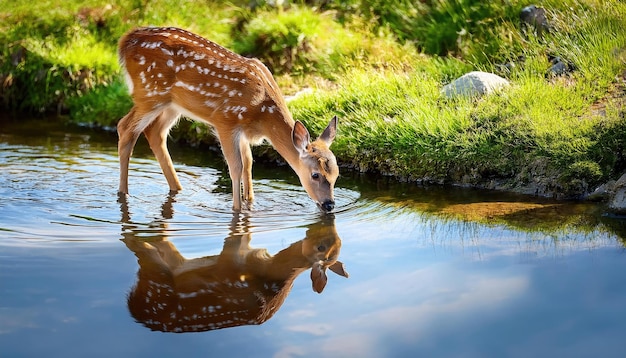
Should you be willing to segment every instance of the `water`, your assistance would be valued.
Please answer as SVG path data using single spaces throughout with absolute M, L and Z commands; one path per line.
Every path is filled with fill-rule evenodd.
M 337 210 L 333 216 L 322 216 L 308 198 L 289 169 L 255 165 L 256 203 L 251 211 L 233 215 L 225 165 L 219 155 L 206 151 L 171 148 L 184 190 L 175 196 L 168 196 L 166 183 L 144 142 L 140 143 L 131 162 L 130 197 L 119 201 L 116 194 L 118 175 L 115 136 L 41 121 L 3 124 L 0 130 L 0 357 L 226 356 L 231 357 L 403 357 L 407 356 L 468 357 L 624 357 L 626 322 L 626 262 L 624 220 L 603 216 L 601 208 L 590 204 L 556 202 L 457 188 L 423 188 L 344 172 L 336 187 Z M 303 239 L 316 240 L 324 236 L 329 247 L 341 238 L 340 260 L 349 274 L 347 279 L 327 270 L 327 283 L 321 294 L 314 293 L 309 269 L 300 267 L 289 280 L 262 281 L 256 267 L 238 268 L 232 259 L 216 270 L 216 255 L 249 245 L 273 255 Z M 233 304 L 241 309 L 245 301 L 250 308 L 265 303 L 265 317 L 225 314 L 213 319 Z M 261 285 L 255 293 L 244 292 L 243 286 Z M 192 333 L 161 332 L 198 330 Z

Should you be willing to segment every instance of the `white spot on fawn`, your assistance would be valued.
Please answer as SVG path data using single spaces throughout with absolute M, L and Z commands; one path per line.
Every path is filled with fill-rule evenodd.
M 154 86 L 156 87 L 151 91 L 147 92 L 146 96 L 149 97 L 157 96 L 161 96 L 165 95 L 169 93 L 171 89 L 171 85 L 170 87 L 166 87 L 161 91 L 158 90 L 158 87 Z
M 263 105 L 261 109 L 261 112 L 263 112 L 267 111 L 269 113 L 274 113 L 275 108 L 276 110 L 276 105 L 268 106 Z
M 228 106 L 222 111 L 226 114 L 230 113 L 237 114 L 237 118 L 240 120 L 244 119 L 243 118 L 243 113 L 247 112 L 247 107 L 238 105 L 234 106 Z
M 174 86 L 179 87 L 181 87 L 194 92 L 199 92 L 200 90 L 201 85 L 197 87 L 192 84 L 189 84 L 181 81 L 177 81 L 174 85 Z

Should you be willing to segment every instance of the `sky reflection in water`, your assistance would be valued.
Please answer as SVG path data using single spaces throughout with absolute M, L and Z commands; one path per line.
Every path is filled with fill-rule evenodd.
M 480 210 L 473 201 L 510 202 L 506 195 L 475 196 L 467 191 L 409 188 L 342 177 L 337 192 L 336 230 L 343 242 L 340 257 L 351 276 L 347 279 L 331 274 L 323 294 L 313 293 L 308 270 L 298 276 L 288 297 L 275 315 L 261 326 L 245 326 L 198 333 L 175 334 L 152 331 L 130 317 L 126 298 L 137 279 L 138 263 L 133 253 L 120 240 L 126 232 L 141 240 L 166 238 L 187 258 L 217 255 L 221 251 L 231 223 L 230 195 L 220 183 L 224 176 L 220 162 L 177 164 L 184 190 L 174 198 L 171 217 L 162 215 L 167 188 L 157 165 L 140 147 L 132 162 L 127 222 L 122 224 L 124 211 L 116 200 L 117 168 L 114 138 L 83 132 L 52 131 L 44 135 L 23 134 L 18 130 L 0 135 L 0 354 L 7 357 L 58 356 L 259 356 L 278 357 L 319 356 L 401 357 L 405 356 L 484 357 L 623 356 L 623 334 L 626 330 L 626 261 L 618 222 L 596 216 L 592 209 L 542 202 L 515 209 L 492 204 L 493 215 L 483 222 L 465 221 L 454 205 L 466 205 L 470 213 Z M 255 166 L 257 202 L 249 217 L 250 245 L 273 254 L 304 238 L 308 226 L 318 221 L 320 216 L 288 170 L 270 171 Z

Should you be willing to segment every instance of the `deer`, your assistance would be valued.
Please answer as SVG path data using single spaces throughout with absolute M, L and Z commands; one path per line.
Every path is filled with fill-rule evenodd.
M 227 164 L 232 184 L 233 210 L 240 211 L 243 203 L 248 206 L 253 202 L 252 171 L 253 160 L 251 146 L 267 140 L 296 173 L 305 191 L 323 212 L 331 212 L 335 205 L 333 189 L 339 173 L 336 157 L 329 148 L 335 138 L 337 129 L 337 116 L 333 117 L 317 139 L 312 141 L 309 132 L 302 122 L 294 121 L 283 96 L 270 71 L 259 59 L 244 57 L 191 32 L 173 27 L 141 27 L 130 31 L 120 38 L 118 49 L 119 59 L 133 103 L 132 108 L 117 124 L 120 169 L 119 196 L 128 195 L 128 176 L 130 157 L 139 136 L 143 133 L 160 166 L 172 194 L 182 189 L 167 147 L 167 136 L 181 116 L 209 125 L 215 133 Z
M 279 310 L 292 288 L 295 279 L 304 271 L 311 268 L 312 289 L 321 294 L 327 283 L 327 269 L 347 278 L 348 274 L 342 262 L 338 260 L 342 241 L 337 234 L 333 218 L 326 218 L 309 226 L 304 239 L 297 241 L 274 255 L 269 254 L 265 248 L 250 248 L 251 234 L 248 228 L 247 219 L 234 215 L 231 225 L 231 232 L 225 240 L 221 254 L 189 259 L 182 256 L 174 244 L 165 237 L 146 240 L 132 235 L 127 232 L 122 240 L 138 259 L 139 268 L 136 282 L 127 297 L 128 309 L 135 320 L 152 330 L 177 333 L 207 331 L 246 325 L 260 325 L 267 321 Z

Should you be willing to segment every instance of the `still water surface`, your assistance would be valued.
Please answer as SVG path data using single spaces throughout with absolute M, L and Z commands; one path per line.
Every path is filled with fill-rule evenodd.
M 142 356 L 227 357 L 624 357 L 626 346 L 626 266 L 624 220 L 603 216 L 601 208 L 589 204 L 554 202 L 457 188 L 424 188 L 344 173 L 336 187 L 337 210 L 333 216 L 321 216 L 288 168 L 255 166 L 256 203 L 251 211 L 233 215 L 225 164 L 215 153 L 173 148 L 172 152 L 184 190 L 175 196 L 168 196 L 166 183 L 144 142 L 140 143 L 131 162 L 130 197 L 120 201 L 116 195 L 118 176 L 115 135 L 39 122 L 3 123 L 0 132 L 0 357 L 137 357 Z M 341 240 L 340 260 L 349 274 L 348 279 L 327 271 L 327 283 L 321 295 L 313 291 L 311 274 L 298 247 L 322 238 L 330 246 Z M 282 278 L 266 279 L 258 267 L 237 265 L 237 256 L 249 246 L 292 261 L 273 268 Z

